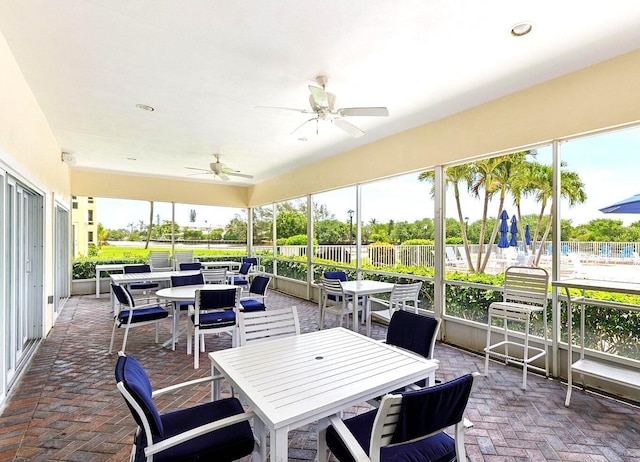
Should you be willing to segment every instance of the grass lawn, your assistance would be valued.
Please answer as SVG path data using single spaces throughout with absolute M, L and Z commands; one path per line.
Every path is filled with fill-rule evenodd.
M 140 247 L 105 245 L 100 247 L 97 256 L 90 259 L 109 259 L 136 258 L 146 258 L 150 250 L 159 251 L 171 251 L 171 247 L 154 247 L 149 249 L 145 249 L 143 243 Z M 180 250 L 193 250 L 196 257 L 231 255 L 246 255 L 246 251 L 231 249 L 210 249 L 196 248 L 190 249 L 186 247 L 180 247 Z

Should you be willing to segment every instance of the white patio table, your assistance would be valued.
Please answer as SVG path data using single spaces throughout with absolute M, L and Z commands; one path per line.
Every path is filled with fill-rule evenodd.
M 391 293 L 395 284 L 371 280 L 355 280 L 350 281 L 342 282 L 342 286 L 345 294 L 352 295 L 354 300 L 353 307 L 354 311 L 353 316 L 353 328 L 356 332 L 358 328 L 358 309 L 356 301 L 359 297 L 363 297 L 365 300 L 365 310 L 364 315 L 366 322 L 366 335 L 369 336 L 370 332 L 371 319 L 369 315 L 370 311 L 370 303 L 369 296 L 374 294 L 383 293 Z
M 255 431 L 261 443 L 266 445 L 266 431 L 270 432 L 270 461 L 287 462 L 288 431 L 319 420 L 318 461 L 326 461 L 326 451 L 324 438 L 327 422 L 325 418 L 353 406 L 420 380 L 426 377 L 429 386 L 434 384 L 438 362 L 380 342 L 344 328 L 333 328 L 295 336 L 209 353 L 213 374 L 222 374 L 256 414 Z M 213 388 L 213 399 L 219 399 L 219 381 Z
M 165 283 L 171 281 L 171 276 L 192 275 L 198 274 L 201 271 L 195 270 L 190 271 L 163 271 L 139 273 L 109 274 L 113 284 L 128 286 L 131 284 L 148 281 Z M 113 310 L 115 301 L 113 295 L 113 293 L 110 289 L 112 312 Z

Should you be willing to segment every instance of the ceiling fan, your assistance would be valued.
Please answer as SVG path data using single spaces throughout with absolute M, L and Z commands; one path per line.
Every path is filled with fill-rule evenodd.
M 337 98 L 335 94 L 326 91 L 326 85 L 328 81 L 328 77 L 324 76 L 316 76 L 316 82 L 321 86 L 309 85 L 310 94 L 309 99 L 311 109 L 301 109 L 281 107 L 274 107 L 258 106 L 262 108 L 281 109 L 299 112 L 305 114 L 313 114 L 313 116 L 291 132 L 293 134 L 308 123 L 316 121 L 316 134 L 318 134 L 319 122 L 321 120 L 330 122 L 350 135 L 355 138 L 363 136 L 365 132 L 345 119 L 345 117 L 360 116 L 381 117 L 385 117 L 389 115 L 387 107 L 361 107 L 341 108 L 337 107 Z
M 220 162 L 221 154 L 212 154 L 216 157 L 216 161 L 209 164 L 209 169 L 196 168 L 190 167 L 184 167 L 191 170 L 197 170 L 202 172 L 200 173 L 196 173 L 193 175 L 204 174 L 212 174 L 217 177 L 224 181 L 230 181 L 230 176 L 234 176 L 244 178 L 253 178 L 253 175 L 245 174 L 241 173 L 237 170 L 231 168 Z

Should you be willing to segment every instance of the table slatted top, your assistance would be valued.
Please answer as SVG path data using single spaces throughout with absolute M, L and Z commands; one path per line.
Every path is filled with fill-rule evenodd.
M 437 362 L 391 346 L 343 328 L 336 328 L 215 352 L 209 354 L 213 364 L 243 396 L 264 422 L 273 429 L 288 425 L 293 428 L 332 414 L 347 407 L 383 394 L 426 377 L 438 367 Z

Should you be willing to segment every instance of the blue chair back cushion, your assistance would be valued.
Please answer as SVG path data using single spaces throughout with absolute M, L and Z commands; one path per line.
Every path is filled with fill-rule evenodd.
M 256 294 L 264 295 L 265 292 L 270 281 L 270 277 L 260 276 L 256 276 L 253 280 L 250 287 L 250 292 Z
M 121 286 L 111 283 L 112 290 L 118 301 L 121 305 L 129 306 L 129 301 L 124 293 L 128 293 L 130 299 L 133 306 L 135 306 L 135 303 L 131 294 L 125 286 Z
M 346 272 L 342 271 L 328 271 L 324 273 L 324 277 L 328 279 L 337 279 L 341 281 L 346 282 L 347 280 L 347 276 Z
M 190 285 L 200 285 L 204 284 L 204 277 L 202 273 L 191 275 L 171 276 L 171 283 L 172 287 L 176 287 Z
M 445 433 L 442 432 L 425 439 L 419 440 L 415 442 L 392 447 L 385 447 L 381 449 L 381 460 L 415 461 L 434 462 L 449 462 L 455 459 L 455 441 Z M 371 435 L 377 410 L 373 410 L 343 421 L 347 427 L 367 454 L 369 453 Z M 328 426 L 326 436 L 327 446 L 339 462 L 356 462 L 342 440 L 337 434 L 333 426 Z
M 151 431 L 154 436 L 162 437 L 164 430 L 162 420 L 151 398 L 152 394 L 152 389 L 151 384 L 145 371 L 136 359 L 130 356 L 119 356 L 116 364 L 115 373 L 115 378 L 117 383 L 122 382 L 127 390 L 142 409 L 146 419 L 148 420 Z M 138 415 L 127 402 L 130 409 L 138 425 L 143 428 L 143 422 L 141 422 Z
M 386 343 L 406 349 L 419 354 L 425 357 L 429 357 L 431 344 L 437 325 L 437 320 L 432 317 L 418 314 L 402 310 L 396 310 L 393 314 L 388 327 Z
M 470 373 L 448 382 L 414 391 L 404 392 L 398 423 L 392 439 L 392 443 L 407 441 L 433 432 L 439 429 L 453 425 L 461 421 L 469 398 L 473 383 L 473 378 Z
M 200 309 L 203 310 L 212 309 L 231 308 L 235 307 L 237 293 L 235 287 L 230 289 L 218 290 L 200 290 Z
M 146 273 L 151 272 L 151 270 L 150 265 L 146 264 L 137 264 L 135 265 L 125 265 L 124 268 L 124 273 Z
M 150 265 L 146 264 L 140 264 L 136 265 L 124 265 L 124 273 L 146 273 L 151 272 Z M 148 282 L 141 282 L 139 283 L 134 283 L 130 285 L 131 289 L 136 290 L 144 290 L 159 287 L 158 283 Z
M 200 270 L 202 266 L 200 262 L 184 262 L 179 264 L 179 268 L 181 271 L 196 270 Z
M 242 259 L 242 263 L 249 263 L 249 264 L 257 266 L 258 264 L 258 259 L 255 257 L 243 257 Z
M 243 312 L 249 312 L 266 311 L 266 306 L 261 302 L 257 300 L 253 299 L 248 299 L 244 300 L 241 300 L 240 303 L 242 307 L 241 310 Z

